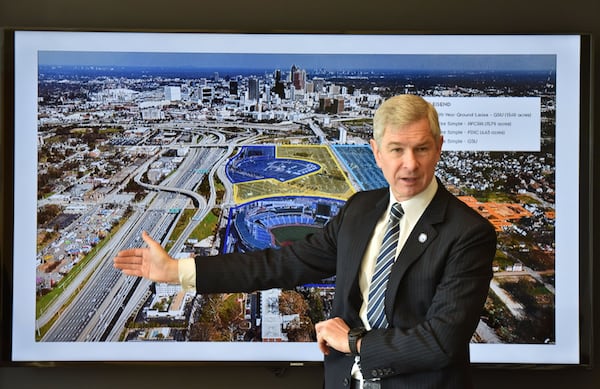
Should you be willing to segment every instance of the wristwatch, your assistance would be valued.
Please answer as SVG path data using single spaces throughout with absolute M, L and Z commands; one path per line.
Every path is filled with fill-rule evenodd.
M 351 355 L 357 356 L 360 354 L 359 353 L 357 349 L 357 344 L 358 340 L 362 338 L 367 332 L 366 328 L 362 327 L 357 327 L 349 330 L 348 335 L 348 339 L 349 347 Z

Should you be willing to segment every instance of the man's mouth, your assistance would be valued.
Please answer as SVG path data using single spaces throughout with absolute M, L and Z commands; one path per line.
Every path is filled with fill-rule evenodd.
M 400 180 L 408 184 L 412 184 L 416 182 L 417 182 L 418 178 L 416 177 L 401 177 Z

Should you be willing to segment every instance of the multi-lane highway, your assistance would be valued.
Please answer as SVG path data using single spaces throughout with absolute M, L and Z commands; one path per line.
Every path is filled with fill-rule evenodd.
M 136 170 L 135 177 L 137 182 L 151 191 L 143 202 L 146 206 L 137 207 L 122 226 L 88 263 L 85 270 L 80 273 L 38 319 L 36 324 L 38 329 L 49 323 L 53 323 L 43 337 L 41 341 L 115 341 L 120 339 L 127 320 L 138 311 L 149 295 L 150 282 L 137 278 L 124 276 L 112 267 L 112 258 L 123 248 L 142 246 L 141 231 L 146 230 L 156 239 L 164 243 L 170 239 L 171 233 L 181 212 L 176 212 L 192 205 L 198 210 L 172 247 L 171 253 L 179 252 L 193 229 L 217 203 L 214 175 L 218 175 L 222 182 L 228 183 L 224 176 L 224 163 L 237 146 L 254 141 L 261 136 L 260 132 L 248 131 L 242 135 L 228 140 L 217 130 L 202 131 L 209 134 L 201 138 L 194 136 L 194 140 L 198 139 L 177 169 L 158 185 L 150 185 L 140 181 L 143 174 L 159 155 L 149 159 Z M 211 183 L 208 200 L 196 192 L 197 187 L 207 176 Z M 231 188 L 226 184 L 226 204 L 231 204 Z

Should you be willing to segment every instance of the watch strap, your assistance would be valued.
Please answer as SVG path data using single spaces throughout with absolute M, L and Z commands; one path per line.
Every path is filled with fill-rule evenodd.
M 367 330 L 363 327 L 357 327 L 359 328 L 354 328 L 349 331 L 348 336 L 348 342 L 351 355 L 358 356 L 359 352 L 357 348 L 357 343 L 359 339 L 360 339 L 366 334 Z

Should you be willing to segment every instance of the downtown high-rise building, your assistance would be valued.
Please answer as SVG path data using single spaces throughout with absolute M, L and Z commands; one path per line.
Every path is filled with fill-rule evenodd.
M 164 89 L 164 95 L 166 100 L 169 101 L 180 101 L 181 99 L 181 88 L 178 86 L 165 86 Z
M 306 80 L 306 70 L 297 68 L 292 74 L 292 82 L 295 89 L 304 91 L 305 90 Z
M 253 100 L 258 101 L 260 97 L 260 86 L 259 81 L 256 77 L 252 77 L 248 79 L 248 96 L 249 100 Z

